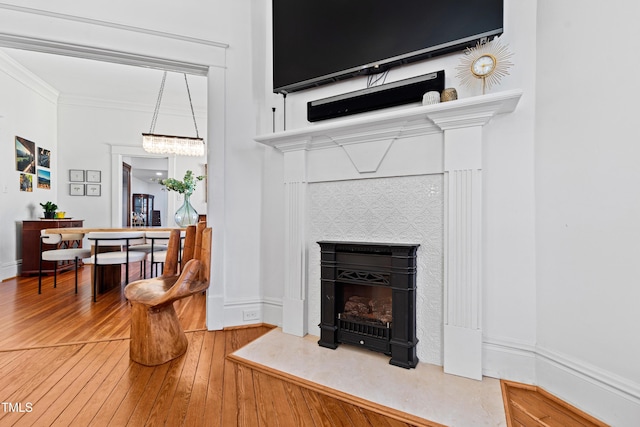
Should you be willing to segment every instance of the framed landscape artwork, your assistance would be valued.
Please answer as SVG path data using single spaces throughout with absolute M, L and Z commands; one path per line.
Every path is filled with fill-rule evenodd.
M 36 172 L 36 166 L 35 143 L 27 140 L 16 135 L 15 142 L 16 166 L 17 170 L 24 173 L 35 174 Z
M 43 189 L 51 189 L 51 175 L 50 171 L 38 168 L 37 173 L 37 187 Z

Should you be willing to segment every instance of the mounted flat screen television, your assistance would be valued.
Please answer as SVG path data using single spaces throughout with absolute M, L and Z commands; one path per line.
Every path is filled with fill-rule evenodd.
M 391 67 L 465 49 L 475 45 L 477 41 L 488 40 L 503 33 L 503 0 L 273 0 L 273 84 L 275 93 L 289 93 L 359 75 L 370 74 L 386 71 Z

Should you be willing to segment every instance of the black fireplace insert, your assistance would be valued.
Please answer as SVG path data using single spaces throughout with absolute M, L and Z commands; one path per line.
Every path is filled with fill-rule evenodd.
M 321 301 L 320 346 L 335 349 L 341 343 L 359 346 L 391 356 L 390 364 L 407 368 L 414 368 L 418 362 L 416 347 L 418 340 L 416 336 L 416 255 L 419 245 L 409 244 L 369 243 L 322 241 L 319 243 L 321 251 Z

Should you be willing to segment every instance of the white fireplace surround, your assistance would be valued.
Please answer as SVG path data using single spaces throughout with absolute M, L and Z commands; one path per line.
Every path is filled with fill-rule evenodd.
M 310 249 L 309 184 L 362 179 L 444 174 L 443 262 L 443 315 L 442 359 L 445 372 L 480 380 L 482 376 L 482 284 L 481 280 L 482 144 L 482 127 L 497 115 L 514 111 L 522 95 L 521 91 L 513 90 L 425 106 L 414 106 L 313 124 L 306 127 L 256 137 L 257 141 L 284 152 L 285 218 L 285 282 L 283 300 L 283 332 L 303 337 L 308 331 L 309 308 Z

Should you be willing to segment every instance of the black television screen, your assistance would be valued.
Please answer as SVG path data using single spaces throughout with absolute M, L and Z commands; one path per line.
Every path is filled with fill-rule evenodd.
M 490 39 L 503 32 L 503 0 L 273 0 L 273 75 L 274 93 L 288 93 L 358 75 L 383 71 L 393 66 L 460 50 L 474 45 L 481 39 Z

